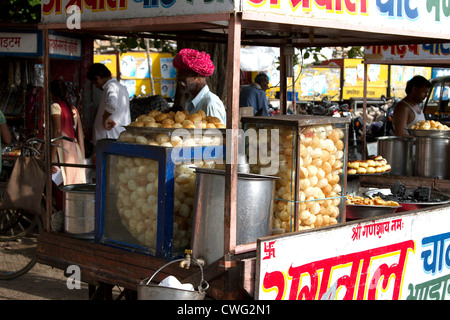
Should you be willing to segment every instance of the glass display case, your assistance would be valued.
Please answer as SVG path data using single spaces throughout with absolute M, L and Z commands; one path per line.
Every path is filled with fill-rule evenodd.
M 222 146 L 209 147 L 201 146 L 182 148 L 165 147 L 110 140 L 100 140 L 97 146 L 97 168 L 95 242 L 103 244 L 152 255 L 170 260 L 183 253 L 190 244 L 191 237 L 192 219 L 196 182 L 195 167 L 215 168 L 216 163 L 223 162 L 225 152 Z
M 241 119 L 245 132 L 245 136 L 248 159 L 252 173 L 277 176 L 274 201 L 273 233 L 283 233 L 331 225 L 345 221 L 346 167 L 348 125 L 351 119 L 317 116 L 281 115 L 269 117 L 250 117 Z

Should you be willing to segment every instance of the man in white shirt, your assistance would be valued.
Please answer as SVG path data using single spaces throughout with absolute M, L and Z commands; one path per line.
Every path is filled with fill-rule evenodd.
M 177 84 L 182 91 L 189 94 L 185 104 L 185 109 L 192 113 L 202 110 L 207 114 L 205 115 L 219 118 L 223 124 L 226 124 L 226 111 L 223 103 L 218 96 L 211 92 L 206 82 L 206 77 L 211 76 L 215 68 L 210 58 L 209 54 L 192 49 L 182 49 L 175 57 L 173 61 L 173 65 L 177 70 Z
M 96 145 L 97 141 L 101 139 L 117 139 L 121 132 L 125 130 L 124 126 L 129 125 L 131 121 L 129 101 L 129 95 L 126 87 L 119 83 L 116 78 L 112 78 L 111 73 L 107 67 L 100 63 L 95 63 L 88 69 L 87 77 L 95 86 L 103 91 L 103 93 L 97 112 L 94 124 L 93 133 L 93 144 Z

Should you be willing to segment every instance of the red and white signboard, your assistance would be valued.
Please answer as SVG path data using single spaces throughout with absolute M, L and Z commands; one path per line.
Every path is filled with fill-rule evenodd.
M 258 241 L 257 260 L 256 298 L 262 300 L 318 300 L 322 299 L 353 300 L 450 300 L 450 208 L 439 207 L 436 209 L 402 214 L 370 220 L 363 220 L 334 227 L 265 238 Z
M 61 36 L 53 35 L 49 35 L 49 53 L 52 55 L 60 55 L 74 57 L 81 57 L 81 40 L 73 38 Z
M 0 53 L 32 53 L 36 54 L 38 49 L 38 38 L 37 33 L 22 33 L 4 32 L 0 32 Z

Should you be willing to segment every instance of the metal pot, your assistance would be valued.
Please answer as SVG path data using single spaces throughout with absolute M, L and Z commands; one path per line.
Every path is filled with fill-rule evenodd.
M 77 238 L 86 239 L 94 239 L 95 219 L 95 194 L 96 184 L 74 184 L 60 187 L 64 194 L 63 211 L 64 209 L 64 228 L 65 232 Z
M 450 138 L 434 137 L 417 137 L 416 142 L 415 175 L 434 178 L 436 177 L 442 179 L 450 179 Z
M 414 156 L 413 158 L 414 144 L 414 138 L 395 136 L 386 136 L 382 137 L 379 137 L 377 141 L 378 154 L 385 158 L 391 166 L 390 174 L 395 175 L 412 176 L 414 167 L 413 162 Z
M 196 168 L 197 179 L 196 200 L 194 208 L 194 217 L 192 243 L 193 257 L 204 259 L 207 265 L 217 260 L 223 256 L 224 238 L 225 170 L 219 170 Z M 271 224 L 275 183 L 276 177 L 242 173 L 238 173 L 237 194 L 237 205 L 236 244 L 243 244 L 255 242 L 259 238 L 271 235 Z

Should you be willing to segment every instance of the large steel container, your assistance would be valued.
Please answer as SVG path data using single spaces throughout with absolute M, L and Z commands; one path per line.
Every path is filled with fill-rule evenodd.
M 416 137 L 415 175 L 434 178 L 436 177 L 442 179 L 450 179 L 450 138 L 438 137 Z
M 63 211 L 64 209 L 64 228 L 65 232 L 75 237 L 85 239 L 94 239 L 95 219 L 95 194 L 96 184 L 73 184 L 60 187 L 64 194 Z
M 203 258 L 208 265 L 224 256 L 224 220 L 225 188 L 225 172 L 221 170 L 204 169 L 196 168 L 197 177 L 196 202 L 194 209 L 194 217 L 192 242 L 193 258 Z M 255 242 L 259 237 L 271 236 L 272 222 L 272 206 L 274 195 L 274 189 L 276 177 L 243 173 L 238 173 L 237 194 L 236 244 L 243 244 Z
M 410 137 L 391 136 L 385 136 L 383 137 L 379 137 L 377 141 L 378 154 L 385 158 L 391 166 L 390 174 L 395 175 L 412 176 L 414 172 L 413 156 L 414 148 L 414 138 Z

